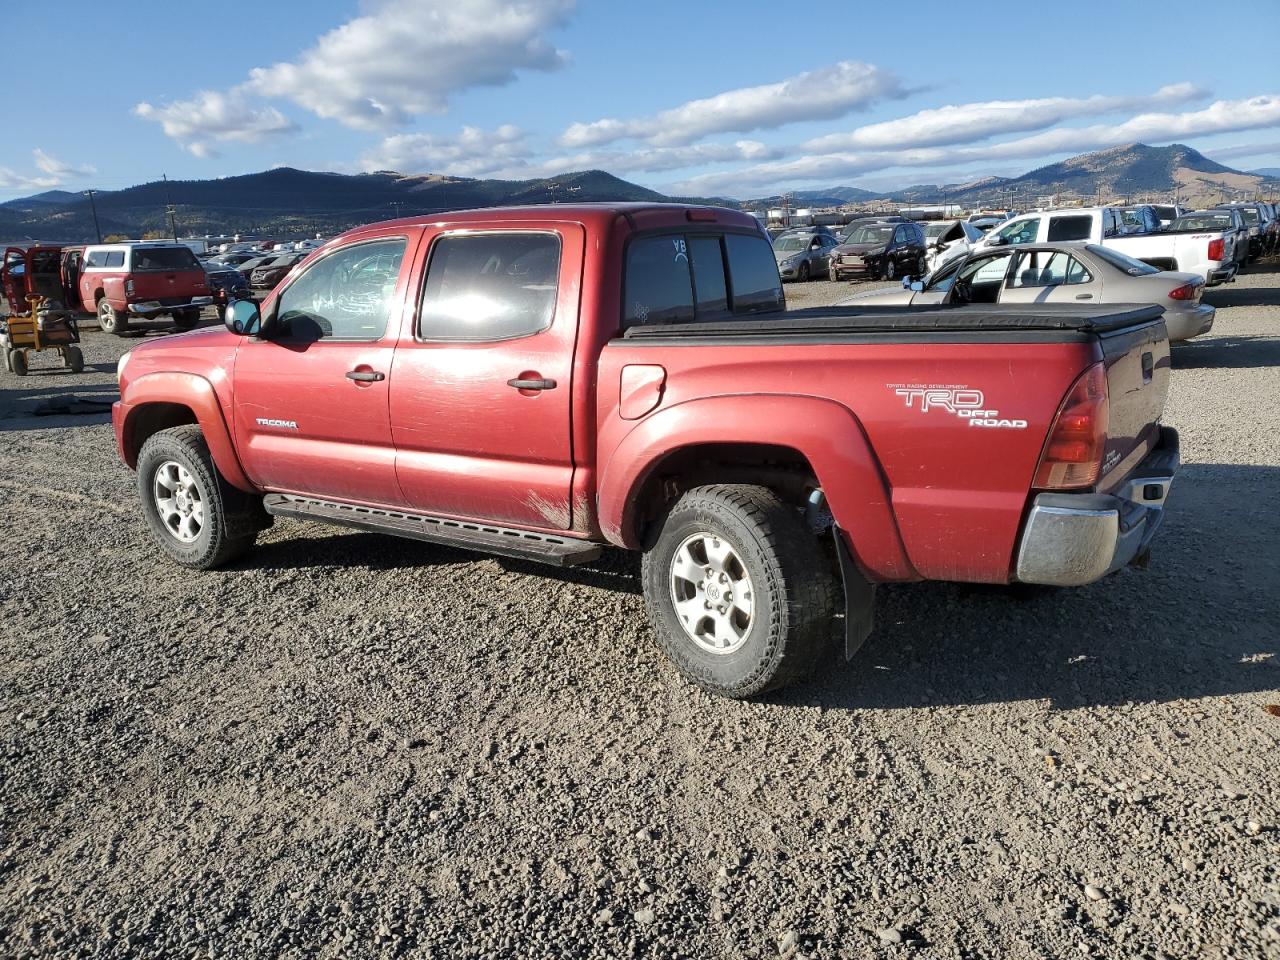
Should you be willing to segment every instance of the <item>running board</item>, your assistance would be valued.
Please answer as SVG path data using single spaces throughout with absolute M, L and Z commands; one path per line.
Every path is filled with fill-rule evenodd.
M 319 521 L 337 525 L 560 566 L 571 566 L 596 560 L 602 553 L 601 544 L 569 538 L 490 525 L 285 494 L 269 494 L 264 499 L 264 508 L 272 515 Z

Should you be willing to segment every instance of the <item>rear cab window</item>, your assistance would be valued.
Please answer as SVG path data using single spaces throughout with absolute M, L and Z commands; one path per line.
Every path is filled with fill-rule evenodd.
M 1048 242 L 1066 241 L 1089 240 L 1092 229 L 1093 217 L 1086 215 L 1055 216 L 1050 218 L 1046 238 Z
M 194 270 L 201 269 L 200 263 L 190 248 L 185 246 L 174 247 L 134 247 L 131 269 L 138 272 L 159 271 Z
M 666 233 L 636 237 L 628 244 L 625 261 L 622 326 L 680 323 L 711 320 L 781 309 L 785 304 L 773 249 L 761 234 L 709 233 Z

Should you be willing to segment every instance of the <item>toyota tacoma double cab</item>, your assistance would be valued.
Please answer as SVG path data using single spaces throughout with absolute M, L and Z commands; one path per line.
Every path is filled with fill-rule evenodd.
M 351 230 L 310 255 L 261 303 L 232 303 L 224 326 L 143 343 L 120 359 L 113 418 L 120 456 L 135 471 L 143 515 L 157 543 L 176 563 L 201 570 L 242 556 L 275 517 L 311 520 L 559 565 L 590 563 L 606 546 L 642 552 L 643 589 L 657 641 L 682 673 L 710 691 L 739 698 L 756 695 L 805 675 L 841 639 L 850 657 L 870 631 L 876 584 L 928 579 L 1069 586 L 1089 583 L 1147 556 L 1178 461 L 1177 434 L 1159 423 L 1170 378 L 1169 346 L 1159 307 L 829 308 L 788 312 L 769 240 L 751 216 L 723 209 L 669 204 L 582 204 L 485 210 L 392 221 Z

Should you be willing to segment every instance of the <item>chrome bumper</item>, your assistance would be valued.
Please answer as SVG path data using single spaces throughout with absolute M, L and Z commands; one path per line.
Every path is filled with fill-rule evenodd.
M 128 304 L 128 313 L 135 316 L 149 317 L 172 313 L 187 309 L 199 309 L 213 304 L 213 298 L 209 296 L 204 296 L 193 298 L 185 303 L 170 305 L 164 305 L 156 301 L 144 301 Z
M 1016 563 L 1015 577 L 1019 582 L 1060 586 L 1077 586 L 1091 583 L 1131 563 L 1143 560 L 1163 518 L 1163 507 L 1179 463 L 1178 435 L 1174 429 L 1162 427 L 1157 445 L 1115 494 L 1037 494 L 1024 528 Z

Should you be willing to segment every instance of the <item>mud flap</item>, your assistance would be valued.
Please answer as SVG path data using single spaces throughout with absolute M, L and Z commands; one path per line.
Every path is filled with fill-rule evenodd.
M 831 528 L 835 541 L 845 599 L 845 661 L 853 658 L 873 629 L 876 585 L 866 580 L 857 568 L 839 528 L 833 524 Z

